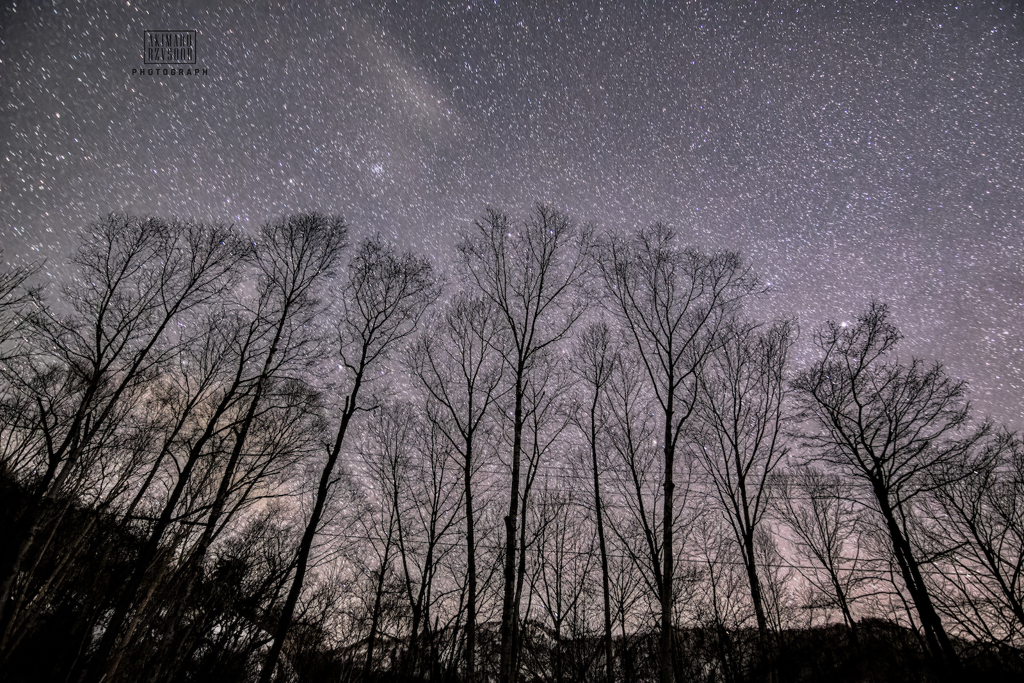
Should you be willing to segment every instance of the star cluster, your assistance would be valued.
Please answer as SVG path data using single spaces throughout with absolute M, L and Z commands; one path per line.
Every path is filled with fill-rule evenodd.
M 54 280 L 81 227 L 112 211 L 254 225 L 280 214 L 309 210 L 342 213 L 357 233 L 380 232 L 442 261 L 449 256 L 452 237 L 490 204 L 519 214 L 539 200 L 601 228 L 668 222 L 700 247 L 741 249 L 775 291 L 756 315 L 797 315 L 805 338 L 826 319 L 852 319 L 872 297 L 888 302 L 907 339 L 906 351 L 945 362 L 951 373 L 969 381 L 979 410 L 1020 429 L 1024 365 L 1024 8 L 1015 2 L 717 3 L 553 3 L 496 1 L 451 3 L 197 2 L 54 3 L 10 2 L 1 13 L 0 233 L 5 259 L 20 262 L 46 256 Z M 198 76 L 139 75 L 146 29 L 196 29 Z

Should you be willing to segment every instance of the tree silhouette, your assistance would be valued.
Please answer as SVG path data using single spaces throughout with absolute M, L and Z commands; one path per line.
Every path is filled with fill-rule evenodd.
M 525 402 L 533 370 L 539 355 L 564 338 L 585 309 L 585 264 L 590 244 L 588 230 L 579 230 L 566 215 L 539 204 L 529 219 L 516 227 L 507 215 L 490 209 L 458 246 L 467 274 L 482 297 L 496 308 L 504 340 L 501 347 L 511 386 L 512 414 L 512 442 L 509 508 L 505 520 L 505 547 L 499 680 L 504 683 L 515 680 L 515 619 L 518 612 L 517 585 L 522 582 L 517 569 L 517 526 L 520 513 L 520 486 L 524 428 L 526 423 Z
M 928 649 L 944 677 L 957 678 L 962 672 L 960 659 L 938 614 L 922 569 L 921 551 L 915 548 L 913 520 L 920 495 L 935 484 L 927 478 L 962 458 L 988 430 L 986 426 L 970 430 L 964 383 L 948 377 L 939 363 L 928 365 L 916 358 L 904 365 L 893 354 L 901 335 L 889 321 L 887 307 L 874 303 L 850 326 L 830 323 L 814 336 L 821 355 L 810 368 L 800 373 L 793 384 L 809 421 L 817 428 L 806 434 L 805 443 L 816 450 L 819 458 L 863 482 L 870 489 L 876 509 L 883 521 L 899 571 L 919 617 Z
M 722 332 L 744 298 L 758 290 L 757 280 L 736 252 L 723 252 L 707 255 L 690 248 L 678 248 L 674 231 L 660 223 L 624 238 L 608 238 L 599 252 L 598 265 L 612 313 L 617 317 L 641 361 L 661 411 L 663 471 L 661 578 L 659 588 L 661 630 L 659 675 L 662 683 L 673 682 L 673 607 L 675 488 L 676 457 L 680 439 L 698 404 L 698 378 L 711 355 L 723 343 Z
M 364 405 L 361 401 L 361 391 L 370 371 L 385 361 L 395 345 L 412 334 L 419 319 L 438 294 L 431 267 L 427 261 L 409 253 L 401 254 L 379 236 L 362 241 L 351 261 L 341 293 L 342 315 L 337 325 L 339 358 L 346 371 L 347 390 L 341 410 L 337 433 L 321 471 L 312 509 L 298 549 L 294 577 L 260 675 L 260 683 L 267 683 L 271 680 L 301 592 L 311 551 L 330 492 L 334 484 L 334 473 L 352 418 Z M 301 248 L 292 253 L 305 254 Z

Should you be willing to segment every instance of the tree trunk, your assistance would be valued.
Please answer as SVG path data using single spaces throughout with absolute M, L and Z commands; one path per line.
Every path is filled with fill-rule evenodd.
M 841 585 L 834 569 L 830 568 L 829 571 L 832 582 L 843 617 L 845 622 L 849 628 L 851 641 L 855 648 L 859 648 L 859 635 L 855 620 L 850 609 L 847 596 Z
M 356 403 L 362 379 L 362 373 L 365 366 L 366 349 L 364 346 L 360 369 L 355 379 L 352 390 L 346 401 L 335 442 L 321 473 L 314 506 L 299 546 L 294 578 L 275 631 L 272 645 L 269 651 L 260 674 L 259 683 L 270 683 L 279 656 L 301 592 L 312 546 L 326 503 L 331 484 L 331 480 L 350 421 L 356 410 Z
M 466 530 L 468 586 L 467 606 L 466 641 L 466 677 L 467 683 L 475 683 L 476 613 L 476 597 L 477 589 L 473 505 L 471 480 L 472 468 L 472 438 L 466 440 L 466 454 L 463 473 L 465 490 Z
M 380 615 L 384 581 L 388 556 L 386 551 L 384 559 L 379 570 L 374 605 L 371 618 L 371 626 L 369 635 L 367 641 L 367 650 L 364 667 L 364 680 L 369 681 L 372 677 L 372 672 L 373 658 Z
M 603 520 L 603 507 L 600 492 L 599 473 L 597 455 L 597 436 L 596 413 L 599 392 L 595 391 L 594 398 L 591 404 L 590 415 L 591 438 L 590 438 L 595 506 L 602 574 L 602 588 L 604 615 L 604 641 L 606 681 L 610 683 L 614 682 L 614 661 L 612 647 L 612 625 L 609 580 L 609 571 Z
M 516 528 L 519 509 L 519 493 L 523 419 L 523 379 L 524 369 L 521 363 L 516 376 L 512 465 L 510 495 L 508 515 L 504 519 L 506 535 L 504 571 L 504 583 L 500 637 L 499 683 L 514 683 L 512 666 L 515 643 L 514 621 L 517 606 L 515 602 L 516 582 Z
M 768 657 L 768 628 L 760 583 L 755 561 L 753 531 L 749 530 L 744 536 L 744 549 L 745 553 L 744 562 L 758 629 L 758 636 L 762 657 Z
M 520 511 L 519 530 L 520 535 L 518 553 L 517 573 L 512 624 L 512 638 L 513 646 L 510 664 L 510 679 L 513 683 L 518 680 L 522 644 L 520 634 L 520 609 L 526 573 L 526 529 L 527 501 L 530 491 L 531 477 L 528 473 L 526 486 L 523 496 L 523 505 Z
M 959 657 L 952 645 L 931 600 L 930 596 L 911 546 L 901 530 L 886 492 L 881 484 L 875 483 L 874 491 L 886 524 L 901 573 L 919 616 L 924 633 L 926 643 L 943 679 L 953 681 L 961 679 L 963 671 Z
M 663 511 L 663 570 L 660 599 L 661 615 L 661 627 L 659 657 L 659 670 L 661 683 L 674 683 L 673 652 L 673 619 L 672 615 L 673 561 L 673 538 L 674 454 L 672 427 L 673 412 L 672 407 L 672 396 L 669 392 L 668 406 L 665 412 L 664 451 L 664 461 L 665 471 Z

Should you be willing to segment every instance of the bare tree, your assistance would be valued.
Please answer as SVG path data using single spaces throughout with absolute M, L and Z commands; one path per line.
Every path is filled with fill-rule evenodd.
M 364 679 L 371 680 L 373 676 L 374 657 L 378 638 L 387 576 L 392 570 L 391 564 L 398 553 L 402 551 L 402 561 L 407 562 L 402 546 L 402 514 L 409 505 L 405 499 L 410 495 L 413 440 L 416 429 L 415 419 L 408 406 L 391 404 L 379 408 L 368 426 L 371 444 L 363 460 L 370 476 L 370 495 L 375 499 L 370 503 L 375 509 L 373 514 L 367 516 L 374 528 L 366 533 L 368 537 L 376 536 L 380 544 L 380 559 L 374 580 L 376 584 L 364 665 Z M 406 570 L 406 584 L 410 580 Z
M 542 613 L 551 626 L 553 646 L 536 668 L 545 676 L 550 676 L 555 683 L 563 683 L 566 679 L 577 680 L 585 675 L 586 671 L 566 672 L 566 664 L 572 661 L 571 640 L 566 637 L 567 625 L 571 625 L 587 598 L 587 588 L 594 558 L 593 537 L 586 533 L 584 526 L 585 518 L 579 506 L 574 503 L 572 492 L 562 490 L 555 484 L 546 479 L 542 486 L 536 510 L 537 521 L 535 550 L 537 557 L 530 579 L 530 588 L 541 604 Z
M 608 556 L 604 522 L 605 513 L 601 492 L 599 458 L 599 435 L 605 432 L 607 417 L 604 407 L 607 384 L 611 379 L 617 359 L 617 354 L 612 341 L 612 334 L 607 324 L 602 322 L 590 325 L 581 333 L 574 345 L 574 361 L 573 369 L 584 385 L 585 394 L 580 407 L 586 413 L 574 420 L 584 435 L 589 449 L 595 515 L 601 566 L 602 593 L 604 617 L 604 639 L 605 675 L 607 681 L 613 681 L 615 666 L 613 652 L 611 603 Z
M 264 644 L 263 633 L 252 628 L 252 624 L 261 622 L 279 606 L 280 596 L 291 570 L 293 528 L 281 505 L 272 500 L 227 536 L 226 540 L 213 548 L 208 566 L 201 568 L 198 582 L 192 575 L 174 577 L 159 587 L 158 614 L 151 618 L 146 628 L 153 634 L 163 633 L 161 637 L 141 638 L 139 643 L 131 652 L 130 661 L 122 665 L 121 678 L 159 680 L 172 680 L 182 677 L 192 666 L 208 672 L 214 677 L 231 677 L 233 667 L 242 668 L 255 657 Z M 198 583 L 189 587 L 191 598 L 186 602 L 180 593 L 181 585 Z M 196 571 L 187 560 L 178 571 Z
M 127 415 L 119 414 L 113 422 L 142 424 L 132 429 L 148 431 L 152 434 L 151 442 L 127 449 L 107 438 L 95 437 L 94 442 L 106 453 L 102 461 L 118 461 L 112 455 L 123 453 L 127 462 L 117 467 L 98 466 L 100 483 L 106 480 L 106 493 L 90 502 L 97 512 L 80 532 L 82 540 L 90 538 L 91 529 L 106 515 L 117 517 L 119 526 L 130 528 L 141 520 L 158 517 L 153 511 L 161 504 L 159 491 L 165 486 L 173 489 L 175 472 L 190 465 L 177 460 L 177 451 L 183 442 L 194 436 L 196 414 L 206 407 L 230 376 L 231 357 L 229 340 L 237 330 L 225 316 L 190 325 L 195 339 L 180 342 L 177 355 L 164 367 L 159 377 L 152 379 L 140 408 L 133 408 Z M 20 604 L 45 604 L 45 593 L 37 593 L 29 600 L 29 581 L 25 580 L 12 605 L 12 615 L 17 615 Z M 9 622 L 0 642 L 6 644 L 16 630 L 23 634 L 27 627 Z M 50 590 L 59 590 L 63 577 L 56 574 L 44 581 Z M 69 561 L 75 561 L 75 553 L 83 550 L 76 544 L 67 544 L 64 549 Z M 114 545 L 107 544 L 97 565 L 105 566 Z M 132 494 L 119 509 L 113 506 L 115 501 L 121 494 Z M 96 594 L 97 604 L 82 610 L 86 615 L 99 608 L 103 601 Z M 34 615 L 27 611 L 22 616 L 30 622 Z M 122 426 L 115 433 L 126 433 Z M 52 401 L 57 400 L 56 394 L 50 394 Z M 70 578 L 71 574 L 64 572 L 64 578 Z M 171 460 L 175 466 L 166 466 Z
M 130 409 L 182 346 L 176 323 L 222 295 L 232 285 L 234 270 L 248 252 L 235 231 L 223 226 L 207 226 L 112 215 L 90 228 L 73 260 L 79 271 L 74 284 L 65 286 L 62 299 L 54 308 L 38 307 L 26 321 L 38 348 L 10 371 L 6 378 L 36 414 L 23 426 L 38 435 L 39 449 L 31 456 L 38 462 L 29 481 L 30 501 L 17 523 L 16 549 L 0 572 L 0 602 L 7 607 L 15 583 L 41 530 L 44 510 L 53 506 L 60 497 L 75 495 L 74 484 L 90 480 L 90 471 L 107 466 L 110 455 L 121 451 L 100 446 L 118 433 L 131 428 Z
M 749 585 L 738 545 L 731 539 L 726 520 L 720 515 L 705 515 L 697 518 L 695 538 L 697 568 L 696 595 L 690 608 L 694 622 L 713 634 L 705 655 L 718 660 L 718 669 L 722 678 L 728 681 L 744 680 L 745 658 L 742 652 L 742 626 L 750 617 L 743 595 L 749 593 Z
M 511 381 L 512 423 L 512 444 L 509 507 L 505 520 L 505 546 L 499 679 L 501 683 L 510 683 L 513 677 L 517 583 L 517 525 L 519 516 L 521 466 L 525 420 L 524 401 L 533 369 L 539 354 L 564 338 L 585 309 L 584 290 L 585 262 L 590 244 L 588 231 L 578 229 L 566 215 L 539 204 L 529 219 L 520 226 L 514 225 L 508 216 L 490 209 L 458 246 L 467 273 L 482 296 L 496 308 L 505 342 L 502 355 Z
M 116 587 L 114 613 L 105 632 L 116 643 L 107 656 L 104 677 L 113 678 L 130 654 L 148 615 L 167 612 L 176 615 L 192 602 L 189 593 L 197 587 L 198 574 L 203 566 L 199 554 L 213 538 L 215 527 L 201 520 L 210 513 L 220 483 L 233 477 L 230 455 L 237 442 L 237 428 L 252 405 L 252 391 L 261 376 L 259 369 L 269 351 L 271 322 L 256 314 L 246 319 L 222 309 L 211 315 L 199 329 L 198 343 L 184 347 L 178 357 L 179 374 L 165 373 L 165 382 L 154 392 L 155 414 L 163 416 L 161 443 L 146 475 L 122 516 L 125 526 L 143 520 L 150 523 L 125 585 Z M 163 584 L 175 587 L 169 605 L 161 604 L 158 593 Z M 174 618 L 165 620 L 172 632 L 165 634 L 165 642 L 173 641 L 178 625 Z M 168 558 L 184 556 L 186 558 L 176 569 Z M 154 495 L 154 490 L 166 489 L 165 495 Z M 94 656 L 94 668 L 104 663 Z M 204 529 L 196 539 L 195 530 Z
M 387 511 L 379 517 L 388 531 L 378 535 L 394 545 L 400 566 L 399 579 L 411 616 L 408 646 L 402 673 L 417 676 L 422 645 L 431 646 L 431 607 L 434 600 L 435 579 L 439 565 L 452 546 L 446 537 L 458 520 L 461 506 L 462 480 L 453 475 L 455 470 L 452 445 L 436 426 L 437 420 L 421 419 L 409 403 L 386 403 L 369 425 L 375 446 L 368 455 L 367 467 L 372 474 L 380 505 Z M 376 627 L 374 622 L 368 642 L 366 672 L 370 675 Z M 437 407 L 428 406 L 428 413 Z M 375 604 L 379 610 L 379 595 Z
M 338 324 L 339 352 L 347 383 L 336 436 L 329 450 L 318 481 L 313 504 L 297 553 L 295 574 L 260 675 L 260 683 L 270 683 L 303 585 L 310 555 L 335 478 L 335 469 L 351 420 L 359 410 L 365 408 L 360 392 L 371 377 L 367 374 L 384 362 L 397 344 L 412 334 L 425 309 L 436 299 L 438 292 L 430 263 L 410 253 L 401 254 L 378 235 L 363 241 L 349 264 L 347 275 L 341 294 L 342 316 Z
M 989 641 L 1019 643 L 1024 634 L 1024 445 L 1016 435 L 1003 432 L 997 434 L 971 457 L 950 463 L 933 477 L 932 499 L 934 508 L 931 517 L 938 521 L 930 533 L 931 547 L 944 549 L 943 577 L 946 594 L 941 597 L 944 609 L 975 637 Z
M 443 593 L 436 589 L 435 580 L 441 564 L 455 546 L 447 540 L 449 533 L 458 522 L 464 488 L 453 452 L 453 447 L 445 434 L 437 426 L 438 421 L 430 419 L 420 423 L 417 441 L 417 458 L 411 498 L 413 509 L 410 522 L 401 525 L 399 539 L 406 590 L 413 616 L 409 654 L 410 665 L 414 674 L 419 667 L 421 649 L 426 646 L 431 653 L 430 660 L 436 660 L 434 637 L 431 620 L 435 603 Z M 418 574 L 418 585 L 414 585 L 412 573 Z M 436 673 L 436 668 L 432 663 L 429 671 Z
M 809 566 L 798 566 L 799 572 L 809 584 L 804 605 L 811 615 L 815 609 L 838 610 L 855 644 L 858 640 L 856 621 L 852 612 L 857 586 L 869 578 L 863 573 L 863 548 L 859 538 L 861 519 L 857 509 L 859 504 L 853 496 L 852 487 L 841 477 L 804 465 L 779 474 L 774 482 L 777 489 L 776 502 L 776 516 L 790 533 L 781 535 L 798 551 L 797 557 L 808 560 Z M 813 624 L 813 615 L 808 622 Z
M 622 348 L 608 384 L 606 407 L 607 414 L 606 439 L 618 464 L 608 470 L 606 478 L 613 485 L 607 505 L 613 505 L 622 512 L 609 516 L 609 526 L 621 551 L 632 566 L 632 588 L 642 587 L 641 595 L 632 600 L 644 603 L 643 618 L 653 617 L 660 648 L 660 629 L 658 625 L 663 583 L 663 545 L 659 542 L 662 532 L 662 521 L 657 514 L 664 495 L 663 452 L 658 445 L 657 402 L 648 384 L 642 361 L 627 348 Z M 682 532 L 677 541 L 673 563 L 673 613 L 693 610 L 685 602 L 690 597 L 694 575 L 692 567 L 686 560 L 689 535 L 700 528 L 697 522 L 709 512 L 701 501 L 704 492 L 697 487 L 697 465 L 694 458 L 687 458 L 677 465 L 675 480 L 679 486 L 672 526 Z M 681 649 L 673 645 L 672 665 L 677 678 L 687 676 L 685 663 L 681 661 Z M 632 665 L 624 659 L 628 677 L 640 676 L 636 655 L 626 647 L 622 656 L 632 659 Z M 637 635 L 641 644 L 647 638 L 642 630 Z
M 609 554 L 610 564 L 609 581 L 612 600 L 615 609 L 613 619 L 617 625 L 619 636 L 617 651 L 622 680 L 631 683 L 637 676 L 635 661 L 636 657 L 634 646 L 638 634 L 634 621 L 646 595 L 656 594 L 646 589 L 643 581 L 637 581 L 637 564 L 643 557 L 643 552 L 620 541 L 618 547 L 612 546 L 614 552 Z M 625 531 L 621 534 L 616 531 L 615 520 L 616 515 L 611 515 L 608 520 L 613 536 L 629 539 L 632 535 Z
M 278 463 L 285 452 L 272 446 L 269 450 L 272 457 L 253 457 L 250 433 L 261 418 L 265 420 L 276 399 L 285 403 L 313 404 L 315 398 L 297 373 L 301 368 L 310 366 L 319 341 L 315 326 L 323 308 L 318 290 L 324 281 L 333 276 L 347 242 L 347 227 L 341 218 L 308 214 L 287 217 L 264 227 L 255 257 L 261 275 L 260 318 L 266 318 L 271 335 L 263 366 L 253 385 L 252 396 L 234 431 L 236 435 L 223 468 L 201 537 L 193 554 L 196 563 L 204 560 L 218 528 L 222 527 L 233 489 L 248 488 L 241 468 L 248 467 L 264 476 L 267 468 Z M 288 451 L 297 455 L 307 450 L 304 445 Z M 263 424 L 262 437 L 269 432 Z
M 827 597 L 824 602 L 837 608 L 850 632 L 851 639 L 856 645 L 859 641 L 857 627 L 852 608 L 858 589 L 868 578 L 863 569 L 862 547 L 859 541 L 859 524 L 858 504 L 848 483 L 841 478 L 806 466 L 783 474 L 775 480 L 779 490 L 776 498 L 779 515 L 795 536 L 791 541 L 801 554 L 820 567 L 820 571 L 803 572 L 819 594 Z
M 248 329 L 247 341 L 254 338 L 266 341 L 258 373 L 248 385 L 245 398 L 230 429 L 233 443 L 225 444 L 226 461 L 196 554 L 199 563 L 204 558 L 227 502 L 228 492 L 250 433 L 265 402 L 265 392 L 290 357 L 311 341 L 298 333 L 314 317 L 317 309 L 316 288 L 319 281 L 329 275 L 346 243 L 347 229 L 341 219 L 311 214 L 287 217 L 262 228 L 255 257 L 260 275 L 257 290 L 257 310 Z M 151 564 L 158 556 L 164 534 L 171 523 L 174 510 L 189 481 L 190 472 L 183 472 L 138 559 L 131 577 L 118 598 L 111 618 L 93 658 L 89 676 L 91 680 L 110 679 L 114 677 L 139 622 L 140 610 L 121 633 Z M 233 397 L 225 393 L 201 437 L 192 445 L 187 462 L 193 463 L 218 430 L 220 417 L 227 411 Z M 240 363 L 234 377 L 244 372 L 245 366 Z M 150 581 L 147 595 L 151 595 L 155 581 Z
M 922 554 L 911 535 L 916 505 L 921 494 L 935 485 L 926 478 L 962 458 L 987 431 L 986 425 L 971 431 L 964 383 L 948 377 L 939 363 L 929 365 L 916 358 L 904 365 L 893 354 L 901 335 L 889 321 L 887 307 L 873 302 L 857 321 L 849 326 L 830 323 L 814 336 L 821 355 L 810 368 L 800 373 L 793 385 L 812 426 L 804 438 L 821 459 L 869 486 L 877 512 L 885 526 L 892 553 L 921 623 L 928 649 L 943 676 L 956 678 L 961 674 L 961 663 L 938 614 L 922 568 Z
M 523 399 L 525 469 L 519 507 L 519 532 L 517 578 L 513 605 L 512 640 L 515 644 L 510 667 L 512 680 L 518 680 L 522 649 L 520 634 L 525 623 L 520 615 L 530 615 L 530 605 L 523 611 L 521 607 L 528 567 L 528 555 L 539 540 L 540 528 L 529 528 L 531 498 L 535 483 L 543 465 L 556 457 L 559 444 L 570 420 L 566 396 L 570 382 L 564 366 L 548 349 L 535 355 L 537 366 L 532 373 Z
M 657 540 L 658 524 L 656 516 L 657 505 L 660 501 L 659 487 L 652 481 L 657 477 L 660 481 L 656 449 L 656 427 L 648 417 L 654 410 L 653 399 L 647 393 L 641 376 L 643 372 L 642 365 L 633 355 L 626 352 L 619 356 L 608 385 L 608 403 L 609 421 L 606 429 L 608 442 L 620 462 L 611 471 L 625 512 L 617 516 L 611 528 L 650 591 L 660 600 L 662 581 L 661 547 Z
M 786 321 L 773 325 L 762 332 L 756 326 L 737 322 L 726 331 L 724 341 L 711 356 L 707 368 L 698 375 L 697 440 L 695 450 L 714 487 L 720 507 L 733 532 L 747 576 L 763 658 L 770 656 L 768 626 L 755 546 L 755 540 L 769 507 L 772 488 L 769 484 L 773 473 L 789 450 L 784 429 L 786 418 L 786 366 L 789 348 L 792 344 L 792 323 Z
M 479 467 L 481 447 L 479 435 L 486 434 L 488 414 L 499 395 L 499 388 L 505 367 L 500 355 L 497 310 L 489 299 L 477 298 L 460 291 L 432 327 L 431 333 L 422 335 L 408 353 L 408 363 L 412 372 L 426 392 L 435 409 L 427 411 L 431 421 L 460 455 L 462 464 L 467 570 L 465 644 L 466 679 L 472 683 L 476 675 L 477 571 L 473 478 Z
M 660 409 L 663 432 L 661 440 L 663 459 L 662 539 L 661 628 L 659 670 L 662 683 L 673 682 L 673 561 L 675 554 L 672 523 L 675 516 L 675 474 L 677 447 L 698 402 L 697 378 L 708 358 L 721 343 L 721 332 L 743 299 L 757 290 L 757 280 L 738 254 L 729 251 L 706 255 L 694 249 L 678 249 L 674 232 L 660 223 L 639 231 L 625 239 L 608 239 L 597 262 L 604 279 L 611 310 L 621 322 L 643 364 Z
M 180 544 L 182 560 L 165 584 L 176 587 L 160 610 L 160 620 L 164 625 L 164 649 L 170 652 L 168 659 L 173 662 L 180 659 L 178 652 L 186 650 L 197 633 L 196 620 L 189 618 L 197 595 L 202 592 L 215 542 L 228 534 L 235 520 L 244 518 L 248 510 L 258 503 L 279 496 L 283 486 L 307 454 L 314 451 L 322 428 L 319 395 L 304 382 L 292 380 L 271 382 L 264 393 L 263 407 L 256 416 L 246 440 L 245 450 L 230 470 L 230 450 L 223 453 L 228 461 L 209 474 L 210 483 L 201 499 L 204 503 L 195 508 L 196 523 L 185 527 L 186 538 Z M 161 648 L 151 648 L 160 656 Z

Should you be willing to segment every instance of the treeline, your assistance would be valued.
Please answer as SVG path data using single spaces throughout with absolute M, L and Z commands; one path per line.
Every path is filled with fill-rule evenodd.
M 448 273 L 376 235 L 352 242 L 341 218 L 312 214 L 283 217 L 252 234 L 227 226 L 113 215 L 85 230 L 69 264 L 48 264 L 64 283 L 42 289 L 39 267 L 5 267 L 0 277 L 0 678 L 9 681 L 532 681 L 965 680 L 1019 680 L 1024 666 L 1024 448 L 1019 437 L 971 413 L 964 384 L 935 363 L 898 353 L 901 337 L 884 305 L 872 302 L 856 320 L 808 333 L 814 353 L 795 364 L 796 320 L 755 321 L 750 312 L 768 291 L 750 264 L 734 252 L 697 250 L 666 226 L 600 234 L 540 204 L 522 221 L 490 209 L 454 241 Z

